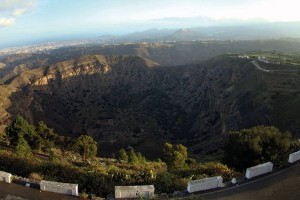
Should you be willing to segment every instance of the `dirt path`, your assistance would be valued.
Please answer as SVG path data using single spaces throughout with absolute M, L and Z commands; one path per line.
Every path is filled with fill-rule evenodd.
M 48 192 L 41 192 L 38 190 L 30 188 L 15 184 L 10 184 L 2 182 L 0 182 L 0 200 L 74 200 L 78 199 L 78 198 L 70 196 L 59 194 Z

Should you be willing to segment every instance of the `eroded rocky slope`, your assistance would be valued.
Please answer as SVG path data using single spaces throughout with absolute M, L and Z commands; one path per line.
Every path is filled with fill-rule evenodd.
M 200 64 L 169 67 L 161 67 L 155 62 L 138 57 L 128 56 L 112 56 L 92 55 L 70 60 L 24 72 L 2 85 L 0 89 L 11 88 L 2 102 L 8 102 L 2 108 L 7 116 L 1 119 L 4 126 L 9 120 L 10 116 L 19 113 L 26 117 L 33 122 L 43 120 L 61 134 L 68 135 L 74 135 L 86 133 L 97 139 L 102 154 L 109 155 L 118 151 L 120 147 L 133 146 L 150 157 L 160 153 L 161 146 L 165 141 L 180 142 L 188 146 L 194 154 L 218 154 L 219 148 L 222 144 L 223 138 L 229 130 L 245 128 L 260 124 L 269 124 L 278 125 L 287 130 L 297 130 L 298 126 L 297 121 L 298 114 L 288 119 L 293 126 L 282 123 L 280 117 L 282 112 L 274 108 L 284 98 L 288 98 L 291 94 L 296 95 L 294 99 L 286 102 L 286 111 L 299 102 L 299 74 L 295 73 L 287 75 L 267 74 L 256 69 L 250 61 L 228 56 L 221 56 Z M 278 94 L 284 78 L 293 79 L 293 84 L 286 83 L 283 90 Z

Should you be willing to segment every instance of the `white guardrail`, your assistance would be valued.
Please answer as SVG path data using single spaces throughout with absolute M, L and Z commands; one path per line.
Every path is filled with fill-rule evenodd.
M 223 178 L 220 176 L 215 176 L 217 177 L 213 177 L 196 180 L 188 182 L 187 191 L 190 193 L 206 190 L 211 189 L 222 187 L 223 187 Z
M 140 186 L 115 186 L 115 197 L 116 199 L 123 198 L 121 199 L 136 198 L 144 198 L 149 199 L 154 198 L 154 194 L 155 190 L 154 185 L 142 185 Z
M 65 194 L 69 195 L 78 196 L 78 184 L 63 183 L 57 182 L 48 181 L 42 180 L 40 183 L 40 190 L 45 191 L 47 191 L 57 193 Z
M 299 160 L 300 160 L 300 151 L 296 151 L 298 152 L 291 153 L 289 156 L 288 162 L 291 163 L 293 163 Z
M 12 174 L 6 172 L 0 171 L 0 181 L 8 183 L 11 183 L 12 179 Z
M 261 164 L 253 167 L 247 168 L 245 177 L 249 179 L 257 176 L 271 172 L 273 169 L 273 163 L 271 162 L 266 162 L 268 163 Z

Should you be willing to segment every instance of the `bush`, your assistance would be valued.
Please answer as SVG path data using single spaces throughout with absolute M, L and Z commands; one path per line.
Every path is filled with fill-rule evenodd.
M 38 182 L 42 180 L 43 178 L 43 176 L 38 173 L 34 172 L 30 173 L 30 174 L 28 178 L 30 179 Z
M 129 163 L 134 164 L 138 164 L 139 162 L 137 155 L 136 155 L 134 150 L 132 147 L 129 151 L 128 158 Z
M 230 166 L 240 171 L 242 171 L 249 167 L 265 162 L 271 161 L 276 165 L 280 165 L 286 162 L 286 158 L 289 152 L 291 141 L 291 134 L 287 132 L 288 133 L 283 133 L 278 129 L 274 127 L 257 126 L 250 129 L 244 129 L 240 131 L 236 131 L 230 132 L 227 140 L 225 146 L 225 154 L 224 161 Z
M 20 136 L 17 144 L 15 149 L 16 155 L 17 155 L 22 158 L 27 158 L 32 157 L 32 152 L 30 147 L 25 139 L 21 136 Z
M 155 188 L 157 192 L 164 192 L 171 193 L 177 190 L 185 190 L 187 186 L 187 182 L 190 181 L 186 178 L 181 178 L 174 174 L 172 173 L 166 172 L 164 173 L 158 174 L 156 179 L 154 181 Z
M 180 168 L 185 166 L 186 164 L 188 154 L 187 149 L 186 147 L 180 144 L 178 145 L 173 145 L 169 143 L 165 143 L 163 151 L 164 156 L 163 157 L 164 160 L 167 164 L 169 168 Z
M 119 152 L 119 161 L 122 162 L 122 161 L 126 163 L 128 162 L 128 156 L 127 152 L 123 149 L 122 148 Z
M 83 192 L 81 193 L 80 194 L 80 199 L 87 200 L 88 198 L 88 194 L 84 192 Z
M 39 150 L 41 149 L 41 146 L 43 142 L 42 138 L 36 133 L 35 128 L 35 127 L 27 122 L 24 118 L 19 115 L 17 115 L 13 122 L 6 128 L 6 134 L 9 136 L 9 140 L 12 145 L 15 146 L 18 144 L 20 138 L 22 138 L 26 140 L 26 141 L 32 149 Z
M 201 179 L 207 177 L 217 176 L 221 176 L 223 177 L 225 181 L 229 180 L 230 178 L 238 176 L 239 174 L 225 165 L 221 163 L 217 162 L 208 162 L 210 163 L 198 164 L 194 164 L 193 167 L 188 167 L 174 170 L 173 173 L 182 178 L 187 178 L 193 180 Z

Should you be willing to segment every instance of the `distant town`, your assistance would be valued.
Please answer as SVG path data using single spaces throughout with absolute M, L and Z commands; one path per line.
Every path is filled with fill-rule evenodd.
M 75 46 L 84 45 L 88 43 L 90 43 L 90 41 L 86 40 L 75 40 L 77 41 L 73 41 L 55 42 L 51 42 L 40 44 L 34 45 L 30 45 L 18 47 L 14 47 L 2 49 L 0 49 L 0 56 L 10 55 L 17 54 L 39 53 L 46 53 L 50 51 L 51 50 L 57 49 L 62 47 L 71 46 Z

